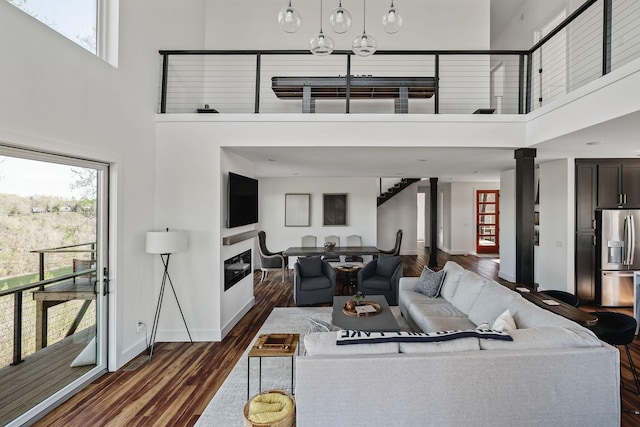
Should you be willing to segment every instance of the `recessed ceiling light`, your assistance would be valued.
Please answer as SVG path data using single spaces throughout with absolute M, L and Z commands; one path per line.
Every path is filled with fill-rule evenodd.
M 598 145 L 603 143 L 603 141 L 589 141 L 591 142 L 587 142 L 586 145 Z

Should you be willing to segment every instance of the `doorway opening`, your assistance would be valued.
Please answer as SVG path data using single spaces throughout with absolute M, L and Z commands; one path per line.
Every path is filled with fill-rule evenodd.
M 476 251 L 478 254 L 495 253 L 499 253 L 499 190 L 477 190 L 476 193 Z
M 108 164 L 0 146 L 0 282 L 0 402 L 4 402 L 0 411 L 0 426 L 12 421 L 20 424 L 27 423 L 107 370 L 107 291 L 105 287 L 108 262 Z

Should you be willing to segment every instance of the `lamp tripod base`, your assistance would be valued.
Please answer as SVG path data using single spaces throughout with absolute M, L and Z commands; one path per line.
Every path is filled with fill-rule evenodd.
M 190 332 L 174 287 L 168 271 L 168 267 L 171 254 L 161 254 L 161 258 L 164 266 L 164 270 L 159 297 L 157 302 L 148 350 L 149 356 L 149 363 L 151 362 L 153 355 L 155 345 L 158 326 L 166 284 L 168 281 L 177 304 L 186 330 L 191 344 L 193 344 L 193 341 Z

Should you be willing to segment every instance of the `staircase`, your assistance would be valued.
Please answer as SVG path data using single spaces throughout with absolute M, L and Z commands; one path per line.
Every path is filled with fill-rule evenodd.
M 404 189 L 410 185 L 416 182 L 422 180 L 419 178 L 402 178 L 400 181 L 383 193 L 377 198 L 377 207 L 381 206 L 384 203 L 389 200 Z

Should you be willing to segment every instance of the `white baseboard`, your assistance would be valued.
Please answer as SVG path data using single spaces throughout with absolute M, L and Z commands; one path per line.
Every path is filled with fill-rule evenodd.
M 123 351 L 117 361 L 116 370 L 121 368 L 130 361 L 132 360 L 145 350 L 147 345 L 145 337 L 143 336 L 131 346 Z

